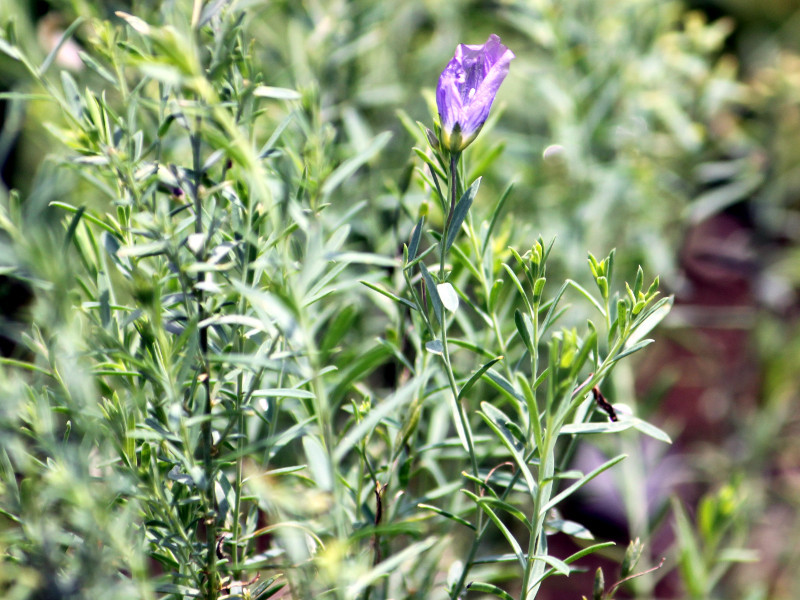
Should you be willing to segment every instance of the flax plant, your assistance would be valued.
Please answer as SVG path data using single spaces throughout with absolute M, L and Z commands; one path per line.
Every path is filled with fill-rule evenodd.
M 420 217 L 404 250 L 404 278 L 411 295 L 411 305 L 427 333 L 424 350 L 440 357 L 457 436 L 468 457 L 471 471 L 463 474 L 473 488 L 460 490 L 472 505 L 461 514 L 451 506 L 424 506 L 473 531 L 468 553 L 448 583 L 449 598 L 459 598 L 468 589 L 507 598 L 509 594 L 492 582 L 470 580 L 469 573 L 475 564 L 517 562 L 521 570 L 520 599 L 535 598 L 543 580 L 554 574 L 569 575 L 572 562 L 609 545 L 605 542 L 589 546 L 563 561 L 548 554 L 547 535 L 555 531 L 590 532 L 553 517 L 557 505 L 592 479 L 626 457 L 618 455 L 588 474 L 568 472 L 568 460 L 578 434 L 611 433 L 634 427 L 667 442 L 667 435 L 631 414 L 619 415 L 599 390 L 615 363 L 651 343 L 643 337 L 670 310 L 671 298 L 657 299 L 658 279 L 645 289 L 642 269 L 624 296 L 609 292 L 615 253 L 600 262 L 590 254 L 589 266 L 601 298 L 597 298 L 573 280 L 566 281 L 551 300 L 544 300 L 546 263 L 553 246 L 540 240 L 522 255 L 512 248 L 508 249 L 515 262 L 499 270 L 492 255 L 492 232 L 511 189 L 500 198 L 489 218 L 476 231 L 470 213 L 481 179 L 462 184 L 461 153 L 479 133 L 513 56 L 494 34 L 484 46 L 460 46 L 440 79 L 437 95 L 440 121 L 433 132 L 422 126 L 418 139 L 429 147 L 416 153 L 427 163 L 424 175 L 442 211 L 444 226 L 441 233 L 432 234 L 435 245 L 422 251 L 421 242 L 425 219 Z M 467 375 L 457 377 L 448 339 L 451 312 L 466 334 L 471 331 L 465 320 L 457 319 L 462 300 L 491 330 L 490 335 L 472 340 L 459 340 L 459 346 L 492 358 Z M 600 344 L 597 327 L 589 320 L 587 332 L 579 335 L 575 329 L 551 330 L 566 310 L 558 305 L 570 288 L 599 311 L 606 332 Z M 480 544 L 491 527 L 499 531 L 512 552 L 499 556 L 479 557 Z M 501 394 L 494 402 L 481 402 L 478 412 L 466 408 L 475 386 L 483 379 Z M 424 257 L 437 246 L 440 259 L 437 277 L 425 267 Z M 527 541 L 514 534 L 500 514 L 515 518 L 525 526 Z M 490 435 L 477 437 L 471 413 L 480 416 Z M 506 463 L 514 468 L 511 478 L 499 478 L 497 470 Z M 498 276 L 503 271 L 512 283 L 501 303 L 504 283 Z M 469 240 L 465 248 L 453 244 L 462 229 Z M 498 464 L 498 446 L 503 448 L 511 462 Z M 592 414 L 599 410 L 608 422 L 591 422 Z M 482 303 L 472 300 L 474 287 L 483 293 Z M 547 366 L 540 366 L 541 348 L 546 347 Z M 410 275 L 419 270 L 419 292 Z M 445 268 L 448 257 L 456 262 L 451 273 Z M 515 329 L 504 334 L 503 325 L 512 322 Z M 514 416 L 502 410 L 507 403 Z M 460 277 L 451 277 L 460 266 Z M 463 516 L 473 513 L 472 523 Z M 562 480 L 577 480 L 564 486 Z M 446 177 L 446 188 L 439 183 Z
M 372 160 L 387 146 L 392 134 L 379 132 L 357 148 L 340 148 L 325 90 L 255 61 L 250 15 L 237 3 L 195 1 L 76 21 L 63 37 L 82 35 L 84 74 L 55 69 L 57 51 L 37 61 L 21 49 L 12 26 L 5 28 L 0 49 L 27 72 L 26 87 L 12 94 L 17 102 L 44 103 L 53 114 L 46 127 L 67 149 L 49 160 L 54 176 L 40 181 L 46 216 L 59 224 L 38 245 L 29 237 L 17 194 L 1 214 L 17 276 L 26 280 L 39 299 L 21 355 L 2 360 L 16 400 L 4 413 L 0 541 L 11 577 L 0 579 L 1 590 L 22 598 L 88 594 L 106 584 L 123 598 L 232 598 L 459 598 L 472 592 L 532 600 L 548 577 L 573 573 L 582 558 L 610 545 L 557 513 L 559 503 L 625 457 L 618 455 L 587 474 L 570 469 L 570 456 L 579 439 L 633 428 L 667 442 L 668 436 L 601 391 L 615 365 L 651 343 L 645 336 L 667 313 L 672 299 L 658 297 L 658 278 L 647 286 L 641 269 L 620 289 L 613 278 L 615 254 L 588 261 L 594 292 L 569 278 L 549 294 L 547 268 L 554 244 L 509 240 L 503 222 L 510 186 L 485 216 L 472 204 L 483 190 L 465 165 L 480 158 L 474 148 L 514 56 L 493 34 L 484 45 L 460 45 L 436 88 L 440 123 L 409 131 L 416 141 L 417 169 L 391 188 L 400 192 L 394 233 L 406 240 L 397 256 L 378 252 L 357 235 L 365 212 L 373 210 L 378 191 Z M 549 553 L 548 534 L 562 532 L 586 543 L 584 548 L 563 560 Z M 587 305 L 597 320 L 573 327 L 567 297 Z M 48 512 L 30 504 L 31 487 L 47 500 Z M 431 201 L 413 206 L 412 185 Z M 467 540 L 462 552 L 453 549 L 453 539 Z M 500 542 L 509 549 L 500 555 L 489 550 Z

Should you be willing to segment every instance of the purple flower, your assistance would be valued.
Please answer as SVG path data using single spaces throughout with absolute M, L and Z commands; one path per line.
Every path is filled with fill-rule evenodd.
M 510 61 L 515 57 L 514 53 L 504 46 L 497 35 L 491 34 L 484 45 L 458 45 L 454 56 L 440 76 L 436 93 L 436 98 L 441 125 L 443 146 L 452 152 L 460 152 L 476 138 L 488 117 L 491 106 L 499 88 L 508 73 Z

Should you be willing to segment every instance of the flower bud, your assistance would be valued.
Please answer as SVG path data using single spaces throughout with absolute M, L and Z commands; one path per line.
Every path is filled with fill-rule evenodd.
M 477 136 L 488 117 L 491 106 L 500 87 L 508 72 L 510 61 L 515 57 L 514 53 L 504 46 L 497 35 L 491 34 L 484 45 L 472 45 L 460 44 L 457 48 L 454 56 L 440 76 L 436 92 L 436 99 L 441 125 L 441 145 L 452 153 L 462 152 Z

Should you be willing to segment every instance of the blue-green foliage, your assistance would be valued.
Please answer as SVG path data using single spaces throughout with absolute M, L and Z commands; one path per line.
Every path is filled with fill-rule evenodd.
M 2 273 L 27 282 L 35 297 L 0 373 L 0 595 L 9 598 L 271 598 L 427 598 L 459 598 L 474 593 L 532 600 L 548 578 L 576 573 L 586 557 L 613 545 L 559 514 L 560 503 L 626 458 L 621 451 L 586 472 L 570 468 L 578 441 L 642 434 L 669 443 L 669 435 L 644 419 L 633 398 L 612 397 L 614 369 L 632 364 L 672 305 L 651 273 L 656 268 L 674 283 L 677 228 L 736 202 L 763 182 L 759 170 L 731 170 L 735 133 L 715 137 L 713 126 L 740 91 L 730 64 L 719 56 L 728 23 L 709 23 L 673 2 L 502 2 L 485 9 L 468 3 L 368 2 L 137 2 L 111 15 L 102 3 L 68 2 L 60 10 L 74 17 L 59 44 L 44 52 L 33 41 L 20 3 L 9 3 L 0 48 L 16 83 L 5 99 L 47 133 L 48 157 L 21 192 L 1 190 Z M 455 45 L 497 30 L 517 55 L 488 124 L 462 156 L 452 157 L 438 145 L 432 90 Z M 679 568 L 693 597 L 709 597 L 729 563 L 751 558 L 745 551 L 724 551 L 736 512 L 724 495 L 704 501 L 699 535 L 675 502 Z M 565 558 L 549 551 L 547 536 L 566 533 L 582 547 Z M 635 544 L 623 560 L 621 579 L 635 575 L 642 548 Z M 74 51 L 80 43 L 82 70 L 66 69 L 58 50 Z M 600 571 L 593 596 L 611 598 L 619 584 L 606 585 Z M 700 193 L 710 171 L 726 174 L 722 186 Z

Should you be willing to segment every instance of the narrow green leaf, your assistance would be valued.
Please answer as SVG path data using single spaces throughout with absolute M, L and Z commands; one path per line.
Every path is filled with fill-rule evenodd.
M 287 398 L 310 399 L 314 399 L 315 395 L 311 391 L 294 388 L 269 388 L 267 389 L 260 389 L 253 391 L 250 395 L 255 398 Z
M 524 396 L 519 393 L 511 382 L 508 381 L 505 377 L 493 370 L 488 370 L 485 374 L 488 380 L 497 388 L 503 392 L 513 401 L 522 404 L 526 404 L 527 402 Z
M 516 374 L 517 383 L 522 390 L 526 403 L 528 419 L 529 419 L 529 428 L 533 435 L 533 440 L 536 448 L 541 448 L 543 444 L 543 434 L 538 405 L 533 389 L 531 388 L 526 376 L 521 373 Z
M 526 563 L 525 554 L 514 536 L 508 528 L 487 503 L 481 502 L 481 498 L 470 492 L 462 489 L 461 491 L 475 502 L 485 512 L 500 531 L 510 546 L 522 568 L 524 568 Z
M 473 482 L 484 494 L 488 494 L 490 497 L 497 498 L 497 494 L 492 487 L 488 484 L 488 480 L 483 479 L 475 476 L 466 471 L 462 471 L 461 476 L 467 480 Z M 496 471 L 495 475 L 499 474 Z
M 438 163 L 430 157 L 429 157 L 425 151 L 419 148 L 415 147 L 412 149 L 418 157 L 430 167 L 433 173 L 444 179 L 446 175 L 444 171 Z M 438 187 L 438 183 L 435 184 L 430 187 Z
M 579 523 L 570 520 L 556 519 L 545 521 L 545 527 L 548 531 L 548 535 L 558 532 L 565 534 L 578 539 L 589 540 L 595 539 L 590 531 L 584 526 Z
M 672 498 L 672 507 L 675 520 L 675 528 L 678 550 L 678 563 L 682 577 L 691 598 L 705 598 L 709 591 L 708 580 L 709 574 L 695 532 L 695 527 L 691 522 L 687 513 L 677 498 Z
M 438 291 L 433 279 L 424 263 L 419 263 L 419 267 L 427 290 L 432 303 L 435 315 L 439 324 L 443 324 L 443 306 Z
M 259 97 L 283 100 L 300 100 L 302 97 L 300 93 L 293 89 L 260 85 L 253 90 L 253 95 Z
M 355 444 L 369 436 L 374 428 L 394 411 L 399 410 L 403 405 L 411 400 L 416 389 L 416 385 L 406 384 L 372 408 L 362 420 L 348 431 L 337 445 L 333 452 L 333 463 L 338 464 L 348 454 Z
M 523 512 L 514 506 L 498 498 L 488 497 L 485 496 L 480 498 L 479 503 L 487 504 L 496 509 L 500 509 L 512 516 L 524 524 L 526 528 L 530 531 L 532 526 Z
M 598 551 L 615 545 L 614 542 L 605 542 L 592 545 L 577 552 L 562 561 L 567 564 L 570 564 L 588 555 Z M 555 569 L 551 568 L 542 575 L 534 584 L 534 586 L 539 584 L 552 575 L 556 573 Z
M 449 338 L 449 343 L 453 345 L 467 350 L 485 358 L 489 359 L 493 358 L 492 354 L 484 348 L 470 341 L 458 338 Z
M 53 97 L 49 94 L 28 93 L 15 91 L 9 92 L 0 92 L 0 100 L 9 100 L 25 102 L 32 101 L 52 101 Z M 0 38 L 0 44 L 3 42 Z
M 430 253 L 438 247 L 438 244 L 433 244 L 435 245 L 430 246 L 420 254 L 414 259 L 407 263 L 403 268 L 404 272 L 411 268 L 415 266 L 419 263 Z
M 363 280 L 359 280 L 360 283 L 397 303 L 403 304 L 414 310 L 417 310 L 417 306 L 412 302 L 404 298 L 398 296 L 373 283 Z
M 516 328 L 523 342 L 531 355 L 534 355 L 534 350 L 533 329 L 532 324 L 528 315 L 523 313 L 518 309 L 516 309 L 514 317 Z
M 514 554 L 510 553 L 504 554 L 498 554 L 481 556 L 474 559 L 473 564 L 488 564 L 515 562 L 517 558 Z
M 593 434 L 602 433 L 615 433 L 623 431 L 633 427 L 633 423 L 629 420 L 613 422 L 606 421 L 602 422 L 578 423 L 565 425 L 559 430 L 559 435 Z
M 110 322 L 111 318 L 110 297 L 110 293 L 108 289 L 103 289 L 99 296 L 99 308 L 101 323 L 104 328 L 107 328 Z
M 551 566 L 554 570 L 557 573 L 564 576 L 568 576 L 572 570 L 565 562 L 550 555 L 533 555 L 529 557 L 529 561 L 541 561 Z
M 76 118 L 80 118 L 83 106 L 82 102 L 82 98 L 77 85 L 73 77 L 66 70 L 62 70 L 60 76 L 64 93 L 65 99 L 72 115 Z
M 85 206 L 80 206 L 71 220 L 66 233 L 63 246 L 64 249 L 68 248 L 72 241 L 78 225 L 79 225 L 82 216 L 85 211 Z
M 633 289 L 635 297 L 639 297 L 638 296 L 642 289 L 644 281 L 644 274 L 641 265 L 639 265 L 636 275 Z
M 759 551 L 754 549 L 740 548 L 725 548 L 719 552 L 718 559 L 719 562 L 728 563 L 752 563 L 759 562 L 761 558 Z
M 151 35 L 152 29 L 148 23 L 141 19 L 123 11 L 115 11 L 115 15 L 122 19 L 133 29 L 138 33 L 146 37 Z
M 344 251 L 346 252 L 328 253 L 325 257 L 337 262 L 341 262 L 351 264 L 357 264 L 370 265 L 384 267 L 394 268 L 399 266 L 399 261 L 394 258 L 368 252 L 358 252 Z
M 77 28 L 85 19 L 84 17 L 78 17 L 63 33 L 56 44 L 50 51 L 41 65 L 38 70 L 39 77 L 42 77 L 48 69 L 65 43 L 70 39 Z
M 167 242 L 162 240 L 139 244 L 130 245 L 121 247 L 117 252 L 117 256 L 121 258 L 126 257 L 145 257 L 161 255 L 165 253 L 167 249 Z
M 607 461 L 571 485 L 551 499 L 541 510 L 540 516 L 546 515 L 548 511 L 556 506 L 566 498 L 603 472 L 625 459 L 628 455 L 622 454 Z
M 16 367 L 21 369 L 40 373 L 45 375 L 52 376 L 51 372 L 43 368 L 37 366 L 26 361 L 17 360 L 12 358 L 0 357 L 0 365 L 6 365 Z
M 516 438 L 507 425 L 511 420 L 501 410 L 486 402 L 481 402 L 481 409 L 478 413 L 495 433 L 503 444 L 508 450 L 522 473 L 527 485 L 529 493 L 532 495 L 535 493 L 536 485 L 532 474 L 525 461 L 523 454 L 524 447 Z
M 351 304 L 347 304 L 342 307 L 329 322 L 325 328 L 324 335 L 319 347 L 322 352 L 330 352 L 338 345 L 351 330 L 360 313 L 358 308 Z
M 583 557 L 602 549 L 610 547 L 616 544 L 613 542 L 602 542 L 582 549 L 572 555 L 564 560 L 565 563 L 570 564 Z
M 646 347 L 655 341 L 652 339 L 644 339 L 635 344 L 631 346 L 627 346 L 627 343 L 625 349 L 614 357 L 613 361 L 615 362 L 620 360 Z
M 412 376 L 416 375 L 416 370 L 413 364 L 404 356 L 400 347 L 395 343 L 379 337 L 376 341 L 380 344 L 390 349 L 394 357 L 407 368 L 409 372 Z
M 346 589 L 346 597 L 351 598 L 357 598 L 363 590 L 377 580 L 387 576 L 398 569 L 403 563 L 419 556 L 436 544 L 437 538 L 433 536 L 425 540 L 409 545 L 401 551 L 391 555 L 391 557 L 377 565 L 369 571 L 362 575 L 352 584 Z
M 402 125 L 409 135 L 412 136 L 417 144 L 424 145 L 426 141 L 426 136 L 424 132 L 426 128 L 425 125 L 418 121 L 415 122 L 404 109 L 399 109 L 395 110 L 395 114 Z
M 579 353 L 572 363 L 570 378 L 576 377 L 588 358 L 589 354 L 595 349 L 597 342 L 597 332 L 590 328 L 590 332 L 587 338 L 583 340 Z
M 505 142 L 500 142 L 495 144 L 492 148 L 487 151 L 481 152 L 476 164 L 473 164 L 468 176 L 469 181 L 484 174 L 490 167 L 501 155 L 505 149 L 506 145 Z
M 330 460 L 321 442 L 315 436 L 307 435 L 302 438 L 302 442 L 309 468 L 314 480 L 319 488 L 324 491 L 331 491 L 333 488 L 333 475 Z
M 486 363 L 475 372 L 462 387 L 458 395 L 458 400 L 462 399 L 487 370 L 499 361 L 505 358 L 501 356 L 493 359 Z
M 336 168 L 326 180 L 321 189 L 323 196 L 328 196 L 345 181 L 351 177 L 358 169 L 378 154 L 383 147 L 388 143 L 392 136 L 391 132 L 383 132 L 374 138 L 366 148 L 358 154 L 348 159 Z
M 665 432 L 651 423 L 635 417 L 629 417 L 627 420 L 633 423 L 633 427 L 642 433 L 660 441 L 670 444 L 672 443 L 671 437 Z
M 454 514 L 445 510 L 430 504 L 421 503 L 416 506 L 421 509 L 429 510 L 459 524 L 474 530 L 476 529 L 473 524 Z
M 424 224 L 424 217 L 420 217 L 413 231 L 408 248 L 409 260 L 413 260 L 416 258 L 422 231 Z
M 10 44 L 6 41 L 0 38 L 0 52 L 2 52 L 13 59 L 18 61 L 22 59 L 22 55 L 18 48 Z
M 227 4 L 228 0 L 214 0 L 207 3 L 203 9 L 195 26 L 198 29 L 202 28 L 217 15 L 225 4 Z
M 446 237 L 445 252 L 449 250 L 458 234 L 472 204 L 476 195 L 482 178 L 478 178 L 464 193 L 456 205 L 451 218 Z
M 113 85 L 117 85 L 117 81 L 111 73 L 104 67 L 97 62 L 92 56 L 85 52 L 79 50 L 78 54 L 83 63 L 104 79 Z
M 596 299 L 582 286 L 576 282 L 570 279 L 566 281 L 568 283 L 590 301 L 595 308 L 601 313 L 601 315 L 605 316 L 605 310 L 602 304 Z
M 477 280 L 481 280 L 482 276 L 477 266 L 473 264 L 469 258 L 459 246 L 456 245 L 451 247 L 451 250 L 455 253 L 459 260 L 461 264 L 467 268 Z
M 469 591 L 487 593 L 491 594 L 503 600 L 514 600 L 512 596 L 500 588 L 490 583 L 478 582 L 470 582 L 465 588 Z
M 567 280 L 559 289 L 553 299 L 549 310 L 541 326 L 540 331 L 543 333 L 553 324 L 560 314 L 556 314 L 555 311 L 558 304 L 569 284 Z
M 513 282 L 524 302 L 529 313 L 533 311 L 532 307 L 523 287 L 521 283 L 518 278 L 514 272 L 507 264 L 503 263 L 502 265 L 511 278 Z
M 641 340 L 667 316 L 671 309 L 674 301 L 674 297 L 670 296 L 660 300 L 649 309 L 637 318 L 636 323 L 632 332 L 625 344 L 625 349 L 633 346 Z
M 392 355 L 391 351 L 387 347 L 377 344 L 374 348 L 363 353 L 342 370 L 339 381 L 331 394 L 331 402 L 338 403 L 356 382 L 365 380 L 366 376 L 387 360 Z
M 550 371 L 550 367 L 546 367 L 537 378 L 534 383 L 532 387 L 534 391 L 538 389 L 541 384 L 549 377 Z
M 505 190 L 494 208 L 490 218 L 488 227 L 484 235 L 482 246 L 482 251 L 485 253 L 488 243 L 497 221 L 508 198 L 513 188 L 514 184 L 511 182 Z

